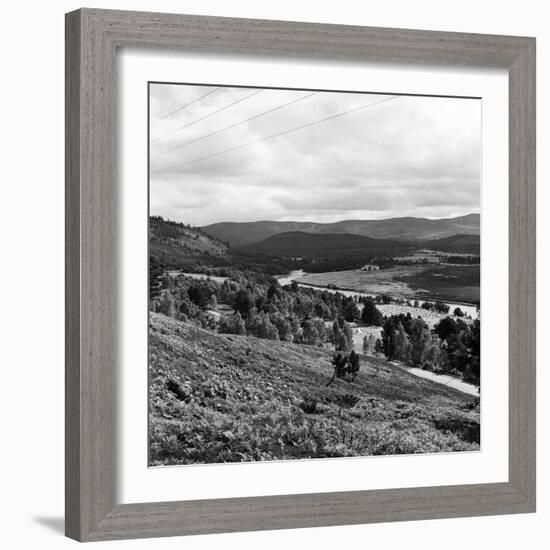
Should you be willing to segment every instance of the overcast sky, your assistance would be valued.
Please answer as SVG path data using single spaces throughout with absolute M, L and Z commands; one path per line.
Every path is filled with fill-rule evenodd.
M 343 93 L 261 89 L 154 84 L 150 85 L 150 203 L 151 213 L 193 225 L 203 225 L 223 221 L 286 220 L 330 222 L 346 219 L 376 219 L 404 216 L 439 218 L 480 212 L 481 101 L 477 100 Z

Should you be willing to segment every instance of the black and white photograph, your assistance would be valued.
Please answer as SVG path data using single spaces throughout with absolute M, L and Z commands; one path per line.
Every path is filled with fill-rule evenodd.
M 467 0 L 453 5 L 433 0 L 382 2 L 263 2 L 248 0 L 58 2 L 29 1 L 4 4 L 2 113 L 4 136 L 2 242 L 5 282 L 2 334 L 3 396 L 2 540 L 6 549 L 73 550 L 79 543 L 109 543 L 108 550 L 244 550 L 339 550 L 345 546 L 381 550 L 546 549 L 550 522 L 550 477 L 544 468 L 550 456 L 550 384 L 545 337 L 549 332 L 550 224 L 550 154 L 550 29 L 544 3 L 527 0 L 519 4 Z
M 347 91 L 260 88 L 202 84 L 149 82 L 149 168 L 149 337 L 149 467 L 180 465 L 480 451 L 480 273 L 481 99 L 472 97 L 445 97 Z

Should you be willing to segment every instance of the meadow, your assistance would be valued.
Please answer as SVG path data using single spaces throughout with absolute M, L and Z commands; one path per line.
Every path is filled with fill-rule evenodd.
M 322 286 L 328 286 L 376 295 L 382 294 L 395 295 L 410 299 L 424 300 L 435 299 L 454 302 L 479 303 L 480 276 L 479 265 L 460 266 L 443 264 L 437 265 L 423 265 L 413 264 L 396 266 L 391 268 L 374 271 L 351 270 L 320 273 L 308 273 L 299 279 L 300 283 Z

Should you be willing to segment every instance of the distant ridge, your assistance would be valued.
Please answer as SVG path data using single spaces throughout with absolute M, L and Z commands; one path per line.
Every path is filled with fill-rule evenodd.
M 408 250 L 412 246 L 404 241 L 385 239 L 376 239 L 359 235 L 332 233 L 317 234 L 297 231 L 292 231 L 274 235 L 258 242 L 240 246 L 234 249 L 245 253 L 260 254 L 271 257 L 300 257 L 307 258 L 318 257 L 333 258 L 352 255 L 382 255 L 402 253 Z
M 325 223 L 284 221 L 226 222 L 222 222 L 202 227 L 203 231 L 214 237 L 229 243 L 230 247 L 237 247 L 261 241 L 278 234 L 292 232 L 303 232 L 313 234 L 350 234 L 379 239 L 386 239 L 406 241 L 417 240 L 430 240 L 441 239 L 458 235 L 479 235 L 480 227 L 480 214 L 470 214 L 464 216 L 431 220 L 426 218 L 404 217 L 379 220 L 347 220 L 331 223 Z

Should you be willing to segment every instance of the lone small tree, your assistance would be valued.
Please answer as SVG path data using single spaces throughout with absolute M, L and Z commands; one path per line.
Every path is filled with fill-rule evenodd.
M 334 355 L 331 362 L 334 367 L 333 375 L 329 381 L 326 385 L 327 387 L 332 384 L 335 378 L 344 378 L 347 370 L 347 365 L 348 359 L 346 355 L 340 353 L 336 353 L 338 354 Z
M 369 335 L 365 335 L 363 338 L 363 345 L 362 343 L 363 354 L 367 354 L 372 351 L 371 348 L 370 342 Z
M 350 375 L 351 379 L 347 382 L 354 382 L 360 367 L 360 357 L 353 349 L 349 355 L 338 353 L 332 357 L 332 362 L 334 369 L 334 374 L 326 385 L 327 387 L 333 382 L 335 378 L 341 378 L 346 379 L 346 375 Z
M 344 394 L 337 396 L 335 401 L 338 408 L 339 429 L 342 443 L 346 443 L 346 438 L 349 446 L 353 443 L 354 435 L 353 423 L 349 422 L 350 426 L 349 436 L 346 432 L 344 424 L 344 419 L 343 410 L 352 408 L 358 403 L 359 399 L 358 397 L 352 394 Z

